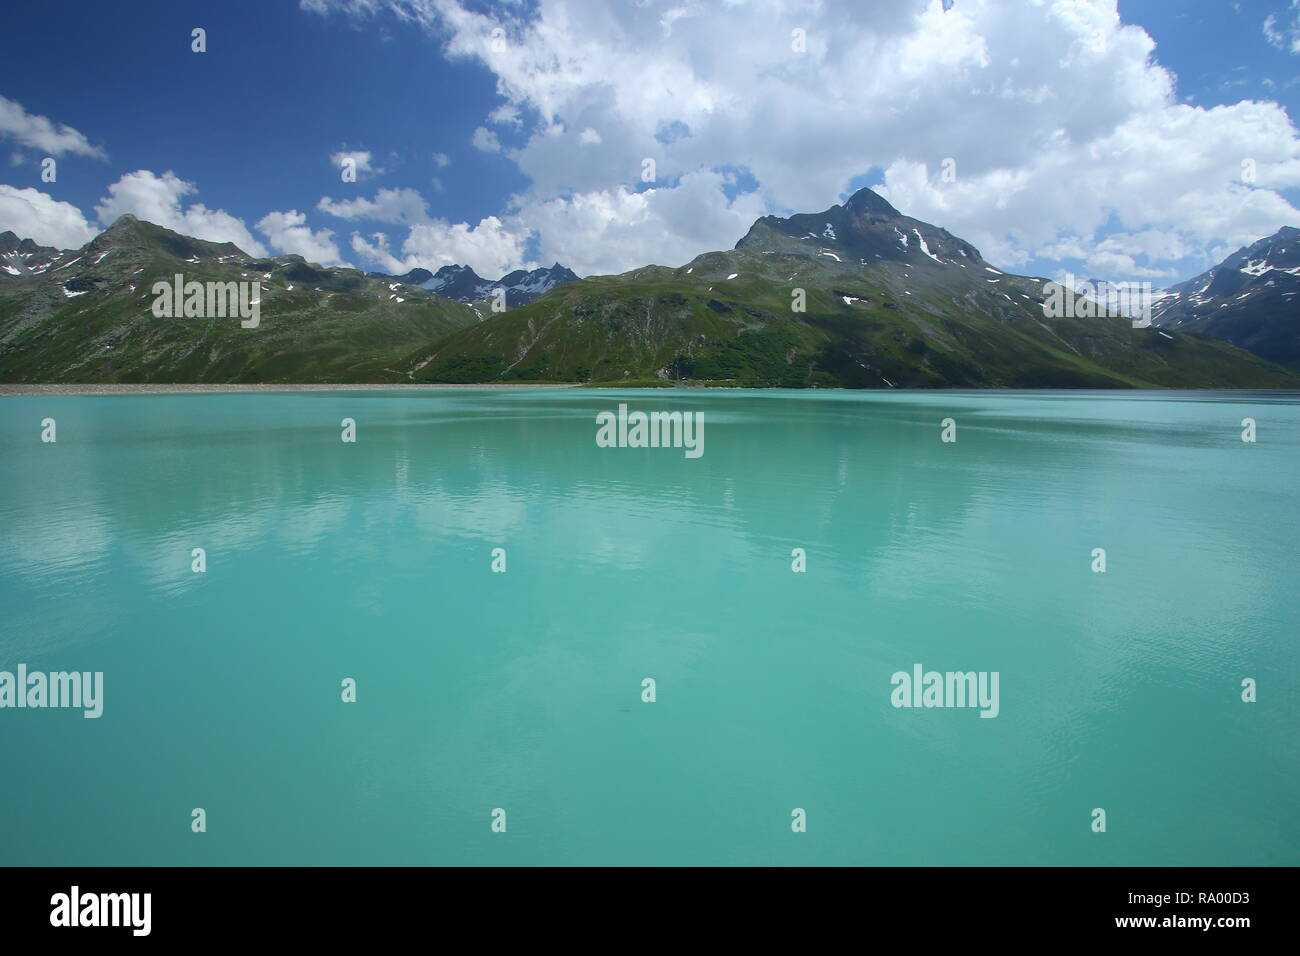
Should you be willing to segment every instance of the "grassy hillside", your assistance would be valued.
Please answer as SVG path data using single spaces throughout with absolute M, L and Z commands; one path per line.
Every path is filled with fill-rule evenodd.
M 142 383 L 371 382 L 397 380 L 389 368 L 418 345 L 478 321 L 474 308 L 410 286 L 373 280 L 351 269 L 322 269 L 292 255 L 257 260 L 232 245 L 203 242 L 127 217 L 82 249 L 65 255 L 41 275 L 0 281 L 0 382 L 103 382 Z M 168 281 L 179 272 L 189 281 L 260 281 L 260 326 L 242 329 L 238 318 L 156 318 L 151 311 L 154 281 Z
M 680 268 L 646 267 L 620 276 L 592 278 L 556 289 L 529 305 L 494 316 L 413 352 L 402 366 L 414 382 L 565 381 L 615 383 L 640 379 L 749 386 L 822 387 L 1063 387 L 1300 388 L 1300 376 L 1227 345 L 1195 336 L 1132 328 L 1127 318 L 1045 318 L 1042 312 L 1043 280 L 994 273 L 976 264 L 954 275 L 922 264 L 838 263 L 829 255 L 741 250 L 707 254 Z M 793 289 L 804 289 L 806 312 L 792 311 Z

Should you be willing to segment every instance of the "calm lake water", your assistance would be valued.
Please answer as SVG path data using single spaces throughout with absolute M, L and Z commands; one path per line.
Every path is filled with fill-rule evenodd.
M 1003 393 L 447 390 L 439 391 L 0 398 L 0 670 L 103 671 L 104 716 L 54 709 L 0 709 L 0 864 L 1300 864 L 1300 587 L 1300 396 L 1294 393 Z M 596 447 L 596 415 L 624 402 L 634 410 L 704 412 L 706 451 Z M 923 669 L 999 673 L 999 715 L 985 720 L 975 708 L 894 708 L 892 674 Z M 41 443 L 41 419 L 57 420 L 57 443 Z M 340 441 L 340 419 L 355 419 L 357 442 Z M 1258 442 L 1242 442 L 1242 418 L 1257 420 Z M 1257 680 L 1257 703 L 1242 702 L 1242 679 Z M 191 832 L 192 809 L 206 810 L 207 833 Z M 206 549 L 206 573 L 191 571 L 192 548 Z M 957 442 L 941 442 L 942 419 L 955 419 Z M 356 679 L 357 702 L 341 701 L 343 679 Z M 493 573 L 493 548 L 505 548 L 507 573 Z M 1094 807 L 1106 810 L 1106 833 L 1092 832 Z M 506 810 L 506 833 L 492 832 L 493 809 Z M 1106 549 L 1106 573 L 1094 573 L 1093 549 Z M 807 572 L 792 572 L 794 548 L 805 550 Z M 794 809 L 806 811 L 806 833 L 792 832 Z M 656 701 L 642 702 L 644 678 L 655 680 Z

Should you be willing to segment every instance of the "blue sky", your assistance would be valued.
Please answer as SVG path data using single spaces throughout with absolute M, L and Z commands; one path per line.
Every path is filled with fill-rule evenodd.
M 145 212 L 180 230 L 375 270 L 468 261 L 485 274 L 557 259 L 585 274 L 683 262 L 699 252 L 732 246 L 758 214 L 820 210 L 863 183 L 876 184 L 903 212 L 951 229 L 1005 267 L 1049 275 L 1068 270 L 1109 279 L 1151 278 L 1159 285 L 1196 273 L 1235 247 L 1299 220 L 1300 148 L 1291 121 L 1300 103 L 1300 9 L 1290 0 L 1124 0 L 1118 3 L 1021 5 L 1014 15 L 980 0 L 833 3 L 822 10 L 796 0 L 459 3 L 455 0 L 352 0 L 78 3 L 49 0 L 12 15 L 0 42 L 0 227 L 62 245 L 120 211 Z M 371 172 L 344 184 L 332 156 L 369 152 Z M 940 160 L 956 157 L 957 183 L 939 181 Z M 796 25 L 807 33 L 807 52 L 792 55 L 790 37 Z M 57 157 L 57 181 L 42 183 L 40 159 Z M 192 28 L 206 29 L 207 52 L 191 52 Z M 1257 162 L 1258 180 L 1239 183 L 1242 160 Z M 641 181 L 642 158 L 658 161 L 656 182 Z M 490 49 L 491 26 L 500 24 L 506 52 Z
M 1157 59 L 1177 74 L 1179 98 L 1205 106 L 1233 103 L 1244 98 L 1274 99 L 1293 113 L 1300 100 L 1300 64 L 1295 55 L 1272 46 L 1264 35 L 1263 22 L 1270 14 L 1281 16 L 1289 4 L 1270 0 L 1201 0 L 1195 3 L 1178 0 L 1123 0 L 1119 8 L 1126 21 L 1142 25 L 1157 43 Z
M 387 175 L 360 183 L 411 186 L 424 192 L 442 215 L 460 221 L 497 211 L 510 193 L 526 186 L 526 179 L 502 156 L 489 157 L 470 146 L 470 136 L 494 104 L 494 80 L 484 69 L 442 58 L 437 40 L 416 29 L 359 30 L 346 20 L 305 13 L 294 3 L 271 0 L 225 0 L 219 3 L 129 0 L 126 4 L 47 3 L 24 13 L 25 31 L 7 31 L 0 39 L 0 53 L 7 65 L 0 94 L 83 132 L 110 154 L 108 164 L 71 156 L 59 181 L 58 196 L 89 210 L 116 174 L 137 169 L 171 170 L 200 187 L 198 198 L 252 221 L 271 209 L 312 207 L 324 192 L 339 194 L 339 172 L 328 159 L 341 148 L 369 148 Z M 38 165 L 6 170 L 5 183 L 40 186 Z M 197 26 L 207 29 L 207 53 L 192 53 L 190 31 Z M 452 164 L 440 169 L 431 157 L 440 151 Z M 431 183 L 435 175 L 445 184 L 441 193 Z

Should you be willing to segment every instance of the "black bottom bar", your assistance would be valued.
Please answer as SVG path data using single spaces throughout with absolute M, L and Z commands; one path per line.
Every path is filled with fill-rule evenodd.
M 611 871 L 356 869 L 14 868 L 0 871 L 0 908 L 6 941 L 29 936 L 52 941 L 75 934 L 78 944 L 133 938 L 209 943 L 275 940 L 370 943 L 423 930 L 468 934 L 467 942 L 496 939 L 513 930 L 532 933 L 538 943 L 552 936 L 602 938 L 670 942 L 701 923 L 740 937 L 849 931 L 858 939 L 890 939 L 900 934 L 923 946 L 945 939 L 984 941 L 1104 936 L 1180 943 L 1198 938 L 1228 943 L 1259 930 L 1278 932 L 1287 927 L 1295 874 L 1293 869 L 986 869 L 740 870 L 630 869 Z

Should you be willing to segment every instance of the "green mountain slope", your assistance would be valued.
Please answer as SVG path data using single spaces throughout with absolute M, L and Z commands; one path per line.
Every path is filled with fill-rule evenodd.
M 1134 329 L 1126 317 L 1050 318 L 1044 316 L 1045 279 L 1004 274 L 986 263 L 974 247 L 936 227 L 902 216 L 871 190 L 861 190 L 846 203 L 821 213 L 760 219 L 732 251 L 708 253 L 677 269 L 650 266 L 620 275 L 590 278 L 555 289 L 528 305 L 493 316 L 413 352 L 400 367 L 413 382 L 553 381 L 608 382 L 642 381 L 723 383 L 746 386 L 943 387 L 1166 387 L 1191 388 L 1300 387 L 1300 376 L 1224 343 L 1156 329 Z M 794 308 L 802 291 L 804 311 Z
M 0 277 L 0 382 L 236 383 L 379 382 L 395 378 L 387 369 L 417 346 L 479 321 L 477 309 L 411 286 L 369 279 L 357 270 L 320 268 L 296 256 L 252 257 L 235 246 L 190 238 L 126 215 L 85 247 L 42 264 L 40 273 Z M 238 318 L 156 318 L 152 313 L 154 281 L 168 281 L 178 272 L 188 281 L 260 281 L 260 325 L 243 329 Z

